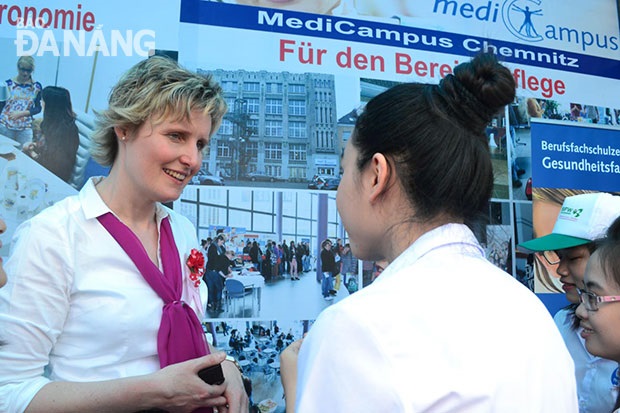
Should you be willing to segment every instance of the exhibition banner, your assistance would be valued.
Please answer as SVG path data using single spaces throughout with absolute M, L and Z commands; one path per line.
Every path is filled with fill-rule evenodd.
M 488 259 L 538 294 L 553 313 L 562 294 L 553 268 L 541 268 L 539 258 L 517 248 L 518 243 L 546 233 L 536 225 L 536 191 L 562 192 L 566 190 L 620 191 L 620 153 L 620 32 L 617 2 L 606 0 L 338 0 L 285 2 L 236 0 L 110 1 L 16 0 L 0 4 L 0 87 L 17 77 L 17 60 L 26 54 L 34 59 L 33 79 L 43 87 L 56 86 L 68 90 L 79 131 L 79 148 L 65 160 L 73 165 L 69 180 L 60 177 L 32 156 L 13 138 L 0 135 L 0 215 L 8 224 L 0 256 L 9 257 L 13 231 L 24 221 L 69 195 L 76 195 L 88 178 L 109 173 L 92 159 L 89 150 L 98 112 L 106 108 L 110 89 L 131 66 L 154 55 L 168 56 L 191 70 L 213 77 L 222 87 L 229 110 L 205 151 L 202 167 L 173 206 L 196 226 L 196 247 L 206 252 L 210 241 L 221 235 L 226 239 L 223 248 L 235 257 L 234 277 L 244 283 L 244 297 L 229 300 L 223 312 L 205 308 L 204 328 L 214 346 L 237 356 L 252 382 L 254 404 L 272 412 L 284 412 L 278 356 L 284 347 L 305 334 L 322 311 L 372 283 L 382 272 L 382 263 L 359 261 L 339 278 L 339 289 L 331 302 L 321 296 L 321 242 L 326 239 L 343 246 L 350 242 L 337 211 L 336 198 L 342 152 L 368 99 L 401 82 L 438 83 L 460 63 L 481 52 L 494 52 L 513 74 L 517 88 L 516 100 L 492 120 L 486 130 L 495 179 L 487 226 L 480 239 Z M 33 115 L 33 138 L 45 110 Z
M 620 129 L 612 128 L 584 123 L 571 123 L 552 121 L 538 121 L 532 123 L 532 162 L 533 184 L 538 187 L 553 188 L 573 188 L 609 192 L 620 190 Z

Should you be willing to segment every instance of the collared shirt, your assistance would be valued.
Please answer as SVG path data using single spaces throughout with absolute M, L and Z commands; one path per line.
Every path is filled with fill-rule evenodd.
M 5 266 L 9 282 L 0 292 L 0 339 L 6 343 L 0 350 L 0 412 L 22 412 L 38 391 L 50 381 L 75 381 L 82 382 L 111 379 L 152 373 L 160 368 L 157 350 L 157 334 L 161 318 L 163 302 L 147 283 L 129 257 L 96 218 L 110 211 L 97 192 L 94 180 L 90 180 L 79 193 L 52 206 L 21 225 L 15 232 L 11 254 Z M 181 263 L 185 263 L 191 249 L 198 246 L 194 227 L 186 218 L 158 204 L 156 214 L 158 226 L 165 216 L 169 216 Z M 189 288 L 189 268 L 183 264 L 184 298 L 198 313 L 200 304 L 192 299 Z
M 572 324 L 574 316 L 574 312 L 567 309 L 562 309 L 555 314 L 554 320 L 574 361 L 580 413 L 609 413 L 615 404 L 618 390 L 617 376 L 618 362 L 591 355 L 586 349 L 584 340 L 580 335 L 581 328 L 573 329 Z
M 512 277 L 485 260 L 482 249 L 469 229 L 464 225 L 448 224 L 426 233 L 390 264 L 372 284 L 322 312 L 310 330 L 301 347 L 298 362 L 297 413 L 324 412 L 456 412 L 463 413 L 506 412 L 539 413 L 553 412 L 574 413 L 578 411 L 573 362 L 549 313 L 537 297 Z

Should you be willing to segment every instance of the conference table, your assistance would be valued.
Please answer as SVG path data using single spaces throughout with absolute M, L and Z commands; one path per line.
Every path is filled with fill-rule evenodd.
M 2 236 L 3 245 L 0 249 L 0 256 L 8 256 L 10 248 L 10 241 L 16 228 L 24 221 L 32 217 L 45 208 L 52 205 L 68 196 L 77 194 L 77 190 L 71 186 L 21 151 L 19 143 L 5 136 L 0 134 L 0 215 L 7 225 L 7 230 Z
M 258 305 L 258 309 L 257 316 L 260 315 L 262 290 L 265 284 L 265 280 L 263 276 L 259 273 L 254 271 L 249 271 L 243 270 L 241 271 L 233 270 L 232 277 L 227 277 L 229 278 L 240 281 L 246 289 L 251 288 L 253 296 L 257 298 Z

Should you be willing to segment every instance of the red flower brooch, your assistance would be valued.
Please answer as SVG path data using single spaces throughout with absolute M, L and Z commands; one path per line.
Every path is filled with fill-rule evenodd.
M 196 249 L 192 249 L 186 263 L 190 270 L 190 280 L 194 282 L 194 286 L 197 288 L 199 287 L 201 278 L 204 273 L 204 268 L 205 262 L 204 255 L 200 251 Z

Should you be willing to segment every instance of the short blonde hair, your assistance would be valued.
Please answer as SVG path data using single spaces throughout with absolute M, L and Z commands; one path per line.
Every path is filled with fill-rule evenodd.
M 111 166 L 116 158 L 118 151 L 118 143 L 114 128 L 119 127 L 134 132 L 149 118 L 157 122 L 170 118 L 175 121 L 190 118 L 192 111 L 198 110 L 210 116 L 212 125 L 211 136 L 218 129 L 227 108 L 220 86 L 212 80 L 211 76 L 199 75 L 181 67 L 178 63 L 167 57 L 154 56 L 138 63 L 125 73 L 111 91 L 108 109 L 97 113 L 97 126 L 92 136 L 91 154 L 94 160 L 104 166 Z
M 34 70 L 35 66 L 35 62 L 33 57 L 28 55 L 23 55 L 25 56 L 20 56 L 17 62 L 17 66 L 19 69 L 20 65 L 25 68 L 28 69 Z

